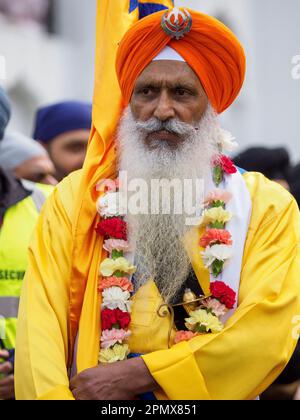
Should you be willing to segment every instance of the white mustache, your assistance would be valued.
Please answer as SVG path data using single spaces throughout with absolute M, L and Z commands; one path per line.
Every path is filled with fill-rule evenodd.
M 194 134 L 199 128 L 190 124 L 185 123 L 177 119 L 170 119 L 166 121 L 162 121 L 154 117 L 145 122 L 139 121 L 136 122 L 136 127 L 138 130 L 148 134 L 164 130 L 177 135 L 181 136 Z

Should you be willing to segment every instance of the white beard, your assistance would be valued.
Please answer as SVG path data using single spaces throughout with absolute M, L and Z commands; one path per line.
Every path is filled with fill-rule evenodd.
M 119 170 L 127 173 L 128 181 L 139 178 L 145 180 L 149 188 L 153 179 L 181 180 L 188 179 L 207 179 L 211 174 L 211 159 L 218 151 L 217 145 L 221 130 L 218 123 L 216 114 L 210 105 L 199 124 L 193 126 L 174 121 L 174 126 L 185 140 L 176 149 L 172 148 L 164 141 L 157 142 L 156 147 L 150 149 L 145 143 L 145 139 L 148 133 L 141 127 L 142 123 L 135 121 L 129 108 L 125 111 L 120 124 L 117 142 L 118 146 Z M 161 294 L 166 302 L 172 302 L 186 280 L 191 268 L 190 260 L 185 250 L 182 239 L 189 228 L 186 224 L 186 214 L 175 214 L 173 210 L 170 214 L 127 214 L 126 219 L 128 225 L 130 240 L 135 246 L 135 264 L 137 268 L 135 285 L 137 289 L 150 279 L 154 280 Z M 170 199 L 174 198 L 174 193 Z

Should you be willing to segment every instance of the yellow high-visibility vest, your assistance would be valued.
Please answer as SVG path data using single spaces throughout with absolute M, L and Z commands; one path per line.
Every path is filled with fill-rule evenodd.
M 15 347 L 16 334 L 19 300 L 22 283 L 27 267 L 27 252 L 30 239 L 36 223 L 41 208 L 44 202 L 51 192 L 53 188 L 48 186 L 39 184 L 35 184 L 24 181 L 23 183 L 25 188 L 31 190 L 32 194 L 7 210 L 5 214 L 2 227 L 0 229 L 0 337 L 6 349 L 11 349 Z

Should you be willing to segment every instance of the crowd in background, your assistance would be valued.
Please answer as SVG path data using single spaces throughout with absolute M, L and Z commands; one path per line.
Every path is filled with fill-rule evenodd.
M 19 299 L 21 291 L 22 281 L 26 272 L 28 247 L 33 230 L 37 222 L 39 214 L 44 202 L 51 193 L 55 185 L 70 173 L 81 168 L 84 162 L 91 124 L 91 104 L 75 101 L 67 101 L 45 106 L 37 110 L 31 139 L 21 133 L 7 130 L 7 126 L 11 117 L 11 108 L 10 101 L 4 90 L 0 86 L 0 316 L 0 399 L 14 399 L 14 355 L 16 336 Z

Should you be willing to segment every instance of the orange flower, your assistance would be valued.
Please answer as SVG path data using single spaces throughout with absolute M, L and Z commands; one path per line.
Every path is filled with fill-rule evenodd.
M 226 230 L 220 229 L 208 229 L 200 241 L 200 246 L 204 248 L 213 244 L 217 244 L 232 245 L 232 238 L 230 232 Z
M 176 333 L 174 341 L 176 345 L 177 344 L 183 341 L 188 341 L 197 336 L 198 334 L 191 331 L 187 331 L 181 330 Z
M 105 289 L 112 287 L 119 287 L 124 291 L 133 292 L 133 285 L 130 280 L 126 277 L 119 277 L 114 276 L 110 277 L 103 277 L 100 282 L 98 289 L 101 292 Z

